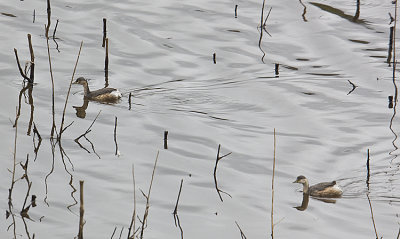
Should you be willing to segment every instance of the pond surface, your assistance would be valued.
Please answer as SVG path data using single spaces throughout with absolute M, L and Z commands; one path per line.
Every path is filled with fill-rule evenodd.
M 262 1 L 178 1 L 174 0 L 154 1 L 52 1 L 49 43 L 54 89 L 54 120 L 59 134 L 64 106 L 81 40 L 83 44 L 75 76 L 88 77 L 90 89 L 98 89 L 108 85 L 120 89 L 124 97 L 115 105 L 84 101 L 83 87 L 73 84 L 66 109 L 64 127 L 70 125 L 62 134 L 61 144 L 51 140 L 52 118 L 52 88 L 45 32 L 48 21 L 45 1 L 2 1 L 0 20 L 1 29 L 0 64 L 2 82 L 0 107 L 1 147 L 1 210 L 13 214 L 0 222 L 2 238 L 73 238 L 79 234 L 79 181 L 84 180 L 84 238 L 127 238 L 135 201 L 137 217 L 135 227 L 140 228 L 147 202 L 141 191 L 148 193 L 155 159 L 159 153 L 151 191 L 145 238 L 216 238 L 239 238 L 241 229 L 247 238 L 265 238 L 271 235 L 272 176 L 274 153 L 274 128 L 276 133 L 274 192 L 274 238 L 357 238 L 374 238 L 375 234 L 367 193 L 370 199 L 378 236 L 395 239 L 399 231 L 399 211 L 400 197 L 398 135 L 400 129 L 396 106 L 389 107 L 388 96 L 395 96 L 392 65 L 387 63 L 390 28 L 393 24 L 388 13 L 395 17 L 395 5 L 388 1 L 361 0 L 358 16 L 356 1 L 332 0 L 309 1 L 286 0 L 266 2 L 264 19 L 272 7 L 260 41 L 260 29 Z M 310 198 L 308 204 L 297 210 L 303 199 L 299 184 L 292 184 L 298 175 L 305 175 L 312 183 L 335 180 L 344 190 L 343 198 L 328 202 Z M 17 48 L 22 67 L 30 61 L 27 33 L 31 34 L 35 58 L 35 86 L 21 94 L 20 116 L 14 128 L 23 79 L 18 70 L 13 50 Z M 109 40 L 109 61 L 108 82 L 104 79 L 103 18 L 107 18 L 107 36 Z M 173 215 L 182 179 L 183 183 L 177 211 L 182 232 L 175 224 Z M 216 175 L 222 202 L 215 187 L 214 172 L 219 144 L 220 156 L 228 155 L 219 160 Z M 20 212 L 30 204 L 32 194 L 36 196 L 36 207 L 31 207 L 22 217 Z M 28 159 L 27 181 L 22 167 Z M 168 131 L 167 150 L 164 146 L 164 131 Z M 12 207 L 9 207 L 9 190 L 12 185 Z M 16 163 L 13 186 L 13 170 L 14 150 Z M 75 139 L 85 133 L 90 128 L 89 132 L 76 143 Z M 275 64 L 279 64 L 279 76 L 275 71 Z M 132 177 L 133 165 L 135 180 L 135 191 Z M 366 169 L 369 149 L 369 171 Z M 59 19 L 54 39 L 52 34 Z

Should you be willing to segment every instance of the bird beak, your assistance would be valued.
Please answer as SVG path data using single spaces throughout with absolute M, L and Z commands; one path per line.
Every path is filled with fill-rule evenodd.
M 296 180 L 291 183 L 298 183 L 298 181 Z

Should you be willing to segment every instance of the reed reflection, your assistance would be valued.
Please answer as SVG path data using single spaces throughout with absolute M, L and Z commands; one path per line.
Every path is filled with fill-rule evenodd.
M 100 110 L 99 112 L 91 124 L 86 131 L 74 140 L 79 146 L 87 152 L 90 153 L 90 151 L 85 148 L 79 141 L 83 136 L 91 145 L 93 151 L 97 156 L 100 160 L 100 157 L 95 150 L 94 144 L 85 136 L 92 131 L 91 130 L 91 129 L 93 125 L 97 119 L 101 112 Z
M 306 15 L 305 17 L 307 10 L 306 5 L 301 1 L 303 0 L 299 0 L 300 4 L 304 7 L 302 15 L 303 21 L 305 22 L 309 21 L 306 19 Z
M 357 7 L 356 12 L 354 16 L 352 15 L 346 14 L 343 10 L 333 7 L 329 5 L 324 4 L 315 2 L 308 2 L 311 4 L 321 9 L 322 10 L 338 16 L 347 20 L 353 22 L 359 23 L 363 25 L 367 25 L 367 22 L 364 20 L 359 18 L 360 14 L 359 0 L 357 3 Z

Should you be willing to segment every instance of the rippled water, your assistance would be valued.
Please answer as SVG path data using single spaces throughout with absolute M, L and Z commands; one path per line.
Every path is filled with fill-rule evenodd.
M 88 77 L 91 89 L 104 88 L 103 18 L 107 18 L 107 36 L 109 40 L 109 85 L 122 91 L 123 97 L 118 104 L 103 104 L 89 101 L 85 111 L 78 114 L 75 108 L 84 105 L 82 86 L 72 86 L 65 117 L 65 126 L 74 123 L 63 133 L 61 150 L 58 144 L 52 152 L 50 137 L 52 122 L 52 94 L 45 31 L 47 22 L 46 3 L 42 1 L 0 2 L 1 39 L 0 66 L 3 80 L 0 119 L 3 136 L 0 140 L 2 146 L 1 209 L 8 212 L 8 196 L 12 181 L 15 113 L 22 85 L 12 48 L 17 48 L 22 66 L 30 58 L 26 34 L 31 33 L 35 57 L 35 84 L 32 91 L 33 107 L 29 104 L 28 93 L 22 94 L 21 113 L 18 121 L 16 152 L 16 180 L 25 174 L 19 163 L 29 158 L 28 175 L 32 185 L 28 195 L 37 195 L 36 206 L 29 209 L 29 219 L 20 216 L 28 189 L 25 177 L 15 182 L 12 193 L 14 219 L 0 220 L 2 238 L 13 238 L 15 231 L 18 238 L 66 238 L 77 237 L 79 222 L 79 181 L 84 180 L 85 221 L 84 238 L 110 238 L 115 229 L 114 238 L 126 238 L 134 206 L 132 172 L 133 164 L 135 169 L 137 215 L 142 219 L 146 201 L 140 190 L 147 193 L 157 152 L 159 156 L 151 192 L 148 222 L 144 232 L 144 238 L 180 238 L 181 230 L 175 226 L 173 214 L 182 178 L 183 182 L 178 211 L 184 238 L 240 238 L 237 222 L 247 238 L 269 237 L 271 230 L 271 186 L 274 149 L 274 129 L 276 129 L 276 166 L 274 186 L 274 237 L 280 238 L 375 238 L 367 192 L 370 196 L 378 237 L 395 238 L 399 230 L 399 196 L 398 122 L 395 108 L 388 108 L 388 96 L 394 96 L 393 68 L 387 64 L 391 13 L 395 17 L 395 6 L 389 1 L 361 1 L 359 16 L 356 20 L 356 1 L 331 0 L 313 1 L 266 1 L 264 18 L 272 6 L 260 44 L 260 20 L 262 1 L 125 1 L 115 3 L 108 1 L 86 1 L 52 2 L 50 37 L 59 19 L 55 41 L 49 40 L 55 95 L 55 121 L 59 131 L 65 100 L 81 40 L 83 44 L 76 75 Z M 300 185 L 290 183 L 300 174 L 307 176 L 312 184 L 323 181 L 336 180 L 343 188 L 344 196 L 333 203 L 310 198 L 306 210 L 294 209 L 302 203 Z M 230 195 L 222 193 L 222 203 L 215 188 L 213 174 L 219 143 L 222 155 L 232 153 L 219 161 L 217 173 L 218 187 Z M 43 139 L 36 154 L 38 139 L 30 122 L 32 110 L 34 124 Z M 98 113 L 97 118 L 86 137 L 79 140 L 81 148 L 74 140 L 89 128 Z M 168 131 L 168 149 L 164 149 L 164 131 Z M 366 166 L 368 148 L 370 152 L 369 175 Z M 278 78 L 274 70 L 276 62 L 280 64 Z M 116 117 L 117 123 L 115 139 L 114 134 Z

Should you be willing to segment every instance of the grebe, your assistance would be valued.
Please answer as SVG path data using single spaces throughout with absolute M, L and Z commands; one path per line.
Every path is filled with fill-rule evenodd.
M 292 183 L 299 183 L 303 184 L 303 192 L 304 194 L 308 194 L 315 197 L 334 198 L 336 198 L 341 197 L 343 192 L 341 188 L 336 184 L 336 181 L 319 183 L 310 187 L 307 178 L 301 175 L 297 177 L 297 179 Z
M 92 91 L 90 91 L 87 81 L 84 77 L 80 77 L 73 83 L 83 85 L 84 89 L 84 96 L 86 99 L 91 100 L 103 102 L 114 102 L 118 101 L 121 97 L 122 96 L 120 92 L 116 89 L 112 88 L 103 88 L 98 90 Z

